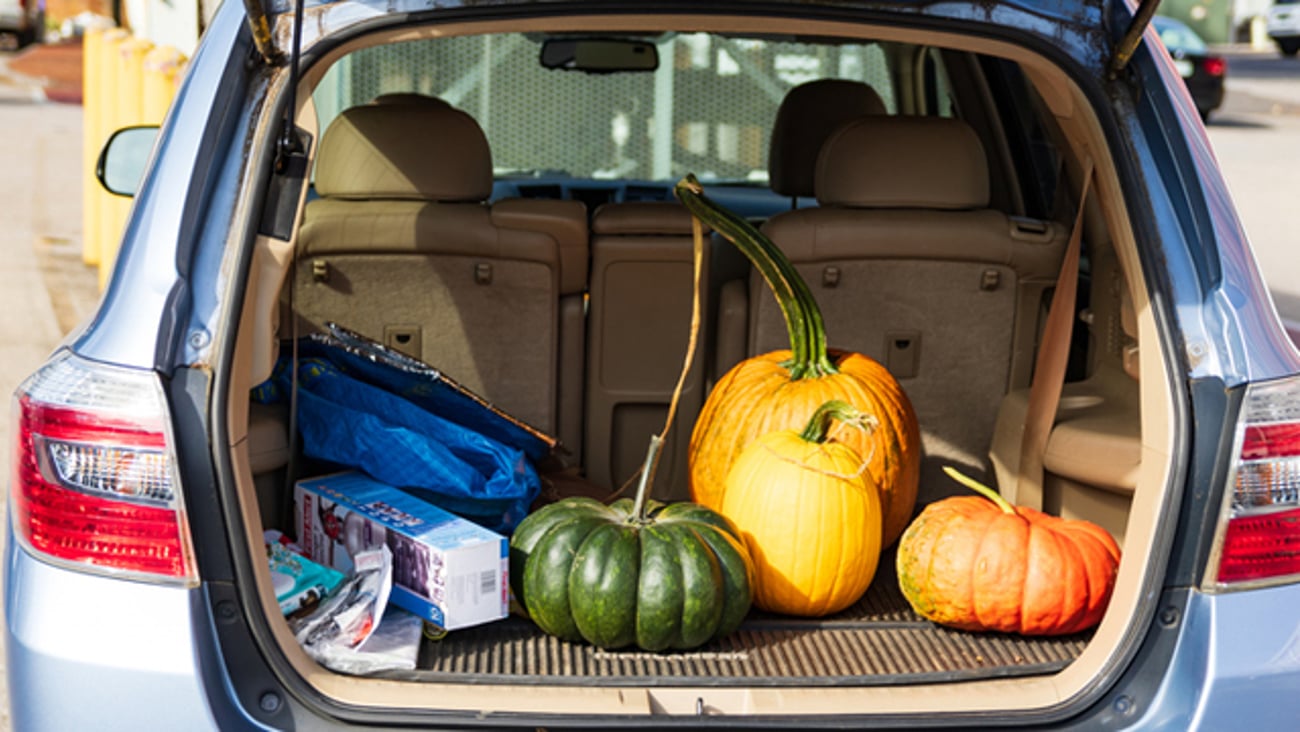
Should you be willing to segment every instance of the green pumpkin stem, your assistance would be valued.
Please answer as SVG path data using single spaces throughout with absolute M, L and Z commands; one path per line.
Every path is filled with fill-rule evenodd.
M 789 260 L 780 249 L 749 222 L 707 198 L 701 185 L 694 175 L 689 174 L 675 185 L 674 192 L 695 217 L 712 227 L 735 245 L 751 262 L 772 291 L 784 316 L 791 345 L 792 359 L 787 365 L 792 380 L 821 377 L 839 372 L 828 355 L 823 317 L 810 289 Z
M 657 459 L 662 447 L 664 440 L 661 435 L 652 435 L 650 441 L 645 462 L 641 471 L 630 519 L 634 523 L 643 524 L 647 521 L 646 508 L 650 491 L 649 487 L 653 484 L 654 474 L 657 469 Z
M 965 475 L 950 466 L 944 466 L 943 470 L 950 478 L 975 491 L 996 504 L 1005 514 L 1017 514 L 1015 507 L 1011 504 L 996 491 Z
M 800 435 L 804 441 L 820 444 L 826 442 L 832 422 L 836 420 L 867 431 L 874 430 L 878 423 L 875 417 L 867 414 L 843 400 L 833 399 L 822 404 L 814 413 Z

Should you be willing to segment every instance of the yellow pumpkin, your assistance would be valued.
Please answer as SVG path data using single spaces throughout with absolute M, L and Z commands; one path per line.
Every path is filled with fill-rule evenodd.
M 696 179 L 689 175 L 675 187 L 678 198 L 700 219 L 734 243 L 750 260 L 772 290 L 784 315 L 792 348 L 753 357 L 734 366 L 710 392 L 694 428 L 689 449 L 690 490 L 693 501 L 717 510 L 722 506 L 727 473 L 742 450 L 758 436 L 777 430 L 802 428 L 805 417 L 829 399 L 841 399 L 879 420 L 879 427 L 869 434 L 856 431 L 839 439 L 868 461 L 867 469 L 881 493 L 884 547 L 892 544 L 902 534 L 914 512 L 920 473 L 920 433 L 913 407 L 897 380 L 879 363 L 862 354 L 828 350 L 821 312 L 806 284 L 780 249 L 751 225 L 705 197 Z
M 754 604 L 767 611 L 804 616 L 824 616 L 853 605 L 868 588 L 877 569 L 881 548 L 882 515 L 878 490 L 860 455 L 846 445 L 825 439 L 834 418 L 862 426 L 868 417 L 842 400 L 833 400 L 819 407 L 803 431 L 781 430 L 767 433 L 749 444 L 735 461 L 727 476 L 722 511 L 737 527 L 755 565 Z

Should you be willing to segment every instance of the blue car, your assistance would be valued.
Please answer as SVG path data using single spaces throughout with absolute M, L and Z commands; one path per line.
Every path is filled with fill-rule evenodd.
M 220 5 L 187 69 L 165 125 L 120 131 L 100 156 L 100 181 L 135 202 L 101 307 L 14 394 L 4 598 L 8 680 L 14 729 L 1001 729 L 1288 730 L 1300 719 L 1300 358 L 1272 305 L 1182 76 L 1149 24 L 1155 3 L 1044 0 L 656 2 L 340 0 L 306 6 L 250 0 Z M 916 431 L 903 450 L 881 459 L 915 460 L 879 486 L 889 517 L 839 516 L 882 535 L 870 585 L 849 607 L 815 618 L 752 607 L 732 632 L 654 650 L 542 631 L 496 543 L 472 569 L 403 533 L 414 513 L 391 501 L 368 507 L 384 527 L 302 491 L 348 472 L 462 515 L 506 542 L 520 515 L 470 483 L 455 501 L 429 470 L 386 472 L 452 449 L 408 415 L 432 383 L 534 447 L 506 464 L 531 487 L 508 502 L 523 513 L 574 495 L 610 499 L 635 487 L 651 436 L 666 431 L 651 487 L 658 502 L 703 496 L 691 435 L 739 363 L 796 345 L 865 355 L 906 394 L 889 418 Z M 548 611 L 602 625 L 634 621 L 671 638 L 723 572 L 684 556 L 653 571 L 626 553 L 605 582 L 635 588 L 629 606 L 575 604 L 574 578 L 551 581 Z M 915 527 L 970 492 L 946 471 L 953 468 L 1002 494 L 1024 540 L 994 547 L 979 524 L 955 524 L 918 567 Z M 782 304 L 718 220 L 697 232 L 677 185 L 692 175 L 708 200 L 749 223 L 789 261 Z M 322 407 L 312 378 L 348 370 L 386 395 Z M 794 557 L 839 566 L 827 536 L 837 521 L 793 537 Z M 1087 557 L 1028 520 L 1113 541 Z M 476 610 L 462 626 L 412 607 L 411 594 Z M 331 565 L 344 579 L 297 587 L 306 560 Z M 676 616 L 634 611 L 667 592 L 682 596 Z M 762 563 L 762 546 L 740 526 L 734 544 Z M 354 367 L 320 365 L 322 347 L 348 354 Z M 798 304 L 821 317 L 786 320 L 780 305 Z M 555 542 L 557 558 L 604 550 Z

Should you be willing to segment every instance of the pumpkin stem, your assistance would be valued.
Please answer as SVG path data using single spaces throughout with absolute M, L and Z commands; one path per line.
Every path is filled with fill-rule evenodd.
M 703 231 L 700 219 L 693 219 L 693 289 L 691 322 L 687 348 L 679 378 L 673 391 L 663 429 L 658 435 L 652 435 L 646 458 L 642 468 L 630 521 L 640 524 L 646 523 L 646 508 L 648 495 L 656 473 L 662 445 L 673 425 L 682 391 L 691 368 L 697 347 L 701 320 L 701 283 L 703 255 Z
M 787 366 L 792 380 L 821 377 L 839 372 L 827 353 L 824 323 L 820 309 L 806 283 L 782 251 L 749 222 L 707 198 L 700 183 L 693 174 L 687 174 L 674 188 L 675 193 L 694 216 L 708 224 L 736 246 L 750 261 L 772 291 L 785 319 L 793 356 Z
M 874 430 L 878 425 L 878 421 L 874 415 L 868 415 L 844 400 L 834 399 L 822 404 L 814 413 L 800 435 L 801 439 L 811 443 L 824 443 L 828 436 L 832 422 L 836 420 L 869 432 Z
M 634 523 L 642 524 L 646 522 L 646 508 L 649 491 L 649 487 L 653 482 L 654 474 L 657 469 L 658 457 L 662 447 L 663 439 L 660 435 L 651 435 L 646 458 L 640 473 L 640 478 L 634 500 L 633 508 L 629 518 Z
M 950 478 L 975 491 L 992 501 L 1005 513 L 1016 514 L 1015 507 L 994 490 L 963 474 L 950 466 L 944 466 L 943 470 Z

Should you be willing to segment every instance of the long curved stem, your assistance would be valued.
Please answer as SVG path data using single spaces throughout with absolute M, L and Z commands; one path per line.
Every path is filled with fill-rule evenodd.
M 994 490 L 961 473 L 951 466 L 944 466 L 943 470 L 950 478 L 975 491 L 996 504 L 1005 514 L 1017 514 L 1015 507 Z
M 681 395 L 692 366 L 698 342 L 701 319 L 701 281 L 703 265 L 703 230 L 700 220 L 696 219 L 693 223 L 693 276 L 692 311 L 687 349 L 679 376 L 673 391 L 663 429 L 658 435 L 652 435 L 645 461 L 642 468 L 630 520 L 641 525 L 646 522 L 646 508 L 651 486 L 654 480 L 663 445 L 673 425 Z
M 692 175 L 688 175 L 675 186 L 675 193 L 695 217 L 708 224 L 734 244 L 751 262 L 772 290 L 785 318 L 793 355 L 789 368 L 792 379 L 813 378 L 838 372 L 828 355 L 822 315 L 807 285 L 781 250 L 751 224 L 706 197 L 698 180 Z

